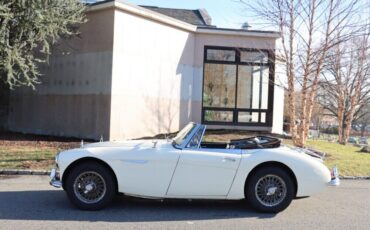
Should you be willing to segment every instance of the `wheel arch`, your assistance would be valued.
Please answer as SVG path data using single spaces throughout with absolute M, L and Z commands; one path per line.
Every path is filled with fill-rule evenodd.
M 109 164 L 102 160 L 94 157 L 82 157 L 84 158 L 80 158 L 74 161 L 70 164 L 68 166 L 64 171 L 62 177 L 62 182 L 65 181 L 66 181 L 66 179 L 72 170 L 74 168 L 78 166 L 79 164 L 87 162 L 93 162 L 102 165 L 108 169 L 112 175 L 115 183 L 116 193 L 118 193 L 118 182 L 117 177 L 114 171 L 110 166 Z M 65 191 L 65 183 L 62 183 L 63 188 Z
M 296 196 L 298 189 L 298 184 L 296 176 L 291 168 L 286 165 L 286 164 L 276 161 L 266 161 L 268 162 L 264 162 L 257 165 L 249 172 L 246 178 L 244 188 L 244 193 L 245 195 L 246 187 L 253 174 L 258 170 L 262 168 L 269 167 L 278 167 L 286 171 L 293 180 L 293 181 L 295 188 L 295 196 Z

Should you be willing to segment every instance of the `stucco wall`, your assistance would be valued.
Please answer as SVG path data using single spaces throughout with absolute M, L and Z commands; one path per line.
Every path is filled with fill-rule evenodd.
M 112 93 L 111 128 L 110 134 L 111 139 L 121 139 L 148 136 L 176 131 L 191 120 L 191 98 L 193 87 L 194 34 L 137 16 L 116 9 L 115 16 L 114 45 L 113 62 Z
M 285 103 L 284 96 L 285 98 L 284 90 L 285 92 L 284 86 L 286 85 L 287 81 L 287 77 L 284 70 L 284 64 L 278 61 L 276 61 L 275 66 L 275 79 L 274 96 L 275 94 L 274 101 L 274 107 L 273 122 L 272 133 L 282 134 L 283 132 L 284 109 L 284 101 Z M 280 45 L 280 39 L 279 39 L 275 42 Z
M 109 138 L 110 116 L 110 100 L 112 59 L 113 37 L 113 9 L 88 13 L 89 21 L 80 28 L 81 33 L 80 38 L 67 41 L 60 41 L 58 45 L 54 47 L 53 54 L 50 58 L 49 64 L 41 65 L 40 70 L 42 74 L 42 84 L 38 85 L 35 90 L 28 88 L 18 88 L 10 93 L 10 100 L 8 126 L 10 130 L 20 132 L 88 138 L 98 139 L 102 134 L 105 138 Z

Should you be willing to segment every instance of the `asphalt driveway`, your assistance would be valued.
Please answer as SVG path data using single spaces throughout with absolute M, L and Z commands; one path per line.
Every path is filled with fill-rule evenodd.
M 64 191 L 50 187 L 46 176 L 0 176 L 0 229 L 146 229 L 370 229 L 370 180 L 342 180 L 342 185 L 337 188 L 328 188 L 322 193 L 309 198 L 294 200 L 288 209 L 276 215 L 256 213 L 242 202 L 226 201 L 183 201 L 173 200 L 164 202 L 122 197 L 118 197 L 110 207 L 104 210 L 96 212 L 81 211 L 74 208 L 68 201 Z

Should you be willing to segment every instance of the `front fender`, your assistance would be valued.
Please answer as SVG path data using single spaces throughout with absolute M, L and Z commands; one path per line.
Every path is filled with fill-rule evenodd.
M 57 162 L 59 169 L 60 177 L 61 181 L 67 168 L 75 162 L 81 159 L 86 158 L 93 158 L 99 160 L 108 164 L 109 165 L 102 157 L 92 151 L 88 150 L 90 149 L 78 148 L 80 149 L 73 149 L 60 152 L 58 157 Z

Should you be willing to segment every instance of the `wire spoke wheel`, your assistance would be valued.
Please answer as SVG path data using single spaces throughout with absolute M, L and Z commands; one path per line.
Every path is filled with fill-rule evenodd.
M 257 182 L 255 186 L 255 194 L 258 201 L 263 205 L 267 207 L 273 207 L 279 205 L 285 198 L 287 194 L 287 188 L 286 184 L 282 178 L 276 175 L 270 174 L 269 174 L 260 178 Z
M 99 202 L 105 196 L 107 188 L 106 183 L 104 179 L 99 173 L 92 171 L 86 171 L 88 172 L 83 172 L 76 177 L 73 184 L 73 189 L 74 193 L 79 200 L 87 204 L 91 204 Z

